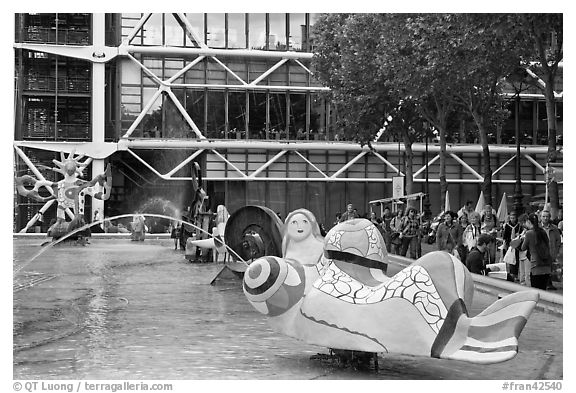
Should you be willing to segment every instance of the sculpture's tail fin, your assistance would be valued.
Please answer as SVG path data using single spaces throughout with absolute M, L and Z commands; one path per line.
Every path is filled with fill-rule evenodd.
M 504 297 L 487 308 L 483 312 L 472 318 L 468 317 L 464 303 L 460 298 L 451 307 L 444 323 L 432 347 L 431 353 L 432 357 L 467 361 L 475 363 L 496 363 L 505 361 L 514 357 L 518 351 L 518 338 L 538 300 L 540 295 L 535 291 L 522 291 Z

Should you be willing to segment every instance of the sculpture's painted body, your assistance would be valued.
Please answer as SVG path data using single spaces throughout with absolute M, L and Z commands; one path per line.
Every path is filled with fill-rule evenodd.
M 492 363 L 507 360 L 515 356 L 518 350 L 518 337 L 538 299 L 536 291 L 520 292 L 500 299 L 476 317 L 468 317 L 467 310 L 471 307 L 474 288 L 473 280 L 470 273 L 460 261 L 445 252 L 434 252 L 427 254 L 392 277 L 385 275 L 388 260 L 384 240 L 375 226 L 368 220 L 356 219 L 339 224 L 328 233 L 323 244 L 310 243 L 308 248 L 302 247 L 303 241 L 291 243 L 285 250 L 284 258 L 264 257 L 251 264 L 244 277 L 244 293 L 255 308 L 270 317 L 269 322 L 275 330 L 309 343 L 339 349 L 373 352 L 386 352 L 464 360 L 477 363 Z M 314 264 L 306 257 L 320 255 Z

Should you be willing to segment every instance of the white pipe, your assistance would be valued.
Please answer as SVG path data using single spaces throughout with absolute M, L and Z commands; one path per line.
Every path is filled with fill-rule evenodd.
M 282 65 L 286 63 L 289 59 L 281 59 L 280 61 L 276 63 L 276 64 L 266 71 L 253 81 L 249 83 L 252 86 L 256 85 L 267 77 Z
M 167 84 L 171 84 L 173 81 L 178 79 L 179 78 L 189 70 L 205 58 L 205 56 L 199 56 L 191 62 L 186 65 L 185 67 L 180 70 L 173 76 L 166 81 Z
M 166 91 L 181 114 L 199 139 L 206 139 L 205 137 L 195 123 L 186 110 L 172 91 L 168 88 Z
M 123 138 L 127 138 L 131 136 L 131 135 L 138 126 L 142 120 L 147 114 L 152 107 L 159 96 L 161 95 L 162 91 L 161 89 L 155 91 L 153 95 L 149 101 L 146 105 L 142 110 L 123 136 Z
M 282 150 L 269 160 L 263 165 L 247 177 L 251 178 L 255 177 L 259 174 L 265 169 L 267 168 L 276 161 L 280 158 L 287 152 L 286 150 Z
M 171 176 L 199 155 L 203 152 L 204 152 L 204 149 L 200 149 L 202 150 L 198 150 L 195 152 L 193 154 L 183 161 L 173 169 L 166 174 L 166 176 L 170 177 Z
M 496 175 L 500 170 L 507 166 L 510 162 L 516 158 L 516 155 L 514 155 L 503 164 L 497 169 L 492 173 L 492 176 Z
M 122 45 L 122 46 L 127 45 L 129 44 L 131 40 L 135 37 L 143 26 L 148 20 L 151 17 L 152 13 L 145 13 L 138 22 L 132 29 L 127 37 L 123 40 Z
M 427 166 L 428 167 L 441 157 L 439 156 L 441 155 L 436 155 L 428 162 L 416 172 L 413 174 L 413 178 L 416 178 L 421 173 L 426 170 Z
M 186 30 L 192 37 L 200 47 L 204 49 L 208 48 L 206 44 L 202 42 L 201 37 L 197 34 L 195 29 L 193 27 L 190 22 L 183 13 L 178 13 L 174 15 L 177 16 L 184 25 Z
M 390 168 L 395 172 L 393 173 L 399 174 L 399 176 L 406 176 L 400 170 L 379 153 L 374 151 L 372 154 L 377 157 L 382 161 Z
M 527 159 L 543 173 L 546 173 L 546 171 L 544 167 L 534 160 L 531 156 L 527 154 L 523 154 L 526 159 Z
M 329 176 L 327 175 L 320 169 L 314 164 L 311 162 L 298 151 L 295 151 L 295 153 L 299 156 L 307 163 L 314 168 L 314 169 L 325 177 L 328 178 Z
M 227 66 L 223 63 L 216 57 L 213 56 L 212 59 L 216 61 L 219 64 L 234 77 L 239 81 L 240 81 L 242 85 L 244 85 L 248 84 L 233 71 Z
M 354 164 L 361 158 L 365 156 L 368 153 L 365 151 L 363 151 L 347 163 L 345 165 L 332 175 L 331 174 L 330 179 L 332 179 L 336 178 L 341 174 L 348 169 Z
M 368 152 L 371 148 L 352 142 L 312 141 L 259 140 L 213 139 L 200 140 L 196 139 L 121 139 L 118 143 L 118 150 L 127 148 L 142 149 L 192 149 L 196 148 L 215 149 L 239 149 L 290 150 L 311 151 L 315 150 L 328 151 L 346 151 L 355 152 L 364 151 Z M 482 146 L 477 144 L 447 145 L 447 153 L 482 153 Z M 375 152 L 398 152 L 398 144 L 393 142 L 372 143 Z M 547 154 L 548 146 L 521 146 L 522 154 Z M 495 145 L 490 147 L 491 153 L 516 154 L 516 146 Z M 412 144 L 412 151 L 417 152 L 425 152 L 425 144 Z M 429 152 L 436 153 L 440 152 L 440 146 L 430 144 Z
M 159 46 L 150 46 L 120 45 L 118 54 L 126 56 L 130 53 L 136 53 L 158 55 L 175 55 L 179 56 L 194 55 L 203 55 L 209 57 L 217 56 L 224 57 L 239 57 L 250 58 L 273 59 L 283 58 L 290 59 L 295 59 L 312 60 L 314 53 L 289 51 L 269 51 L 249 49 L 229 49 L 207 48 Z
M 254 90 L 287 91 L 285 90 L 294 91 L 311 91 L 309 92 L 318 91 L 329 91 L 330 89 L 326 87 L 304 86 L 290 86 L 268 85 L 259 85 L 249 84 L 241 85 L 219 84 L 218 85 L 212 84 L 208 84 L 192 83 L 188 84 L 182 83 L 170 83 L 169 86 L 175 88 L 208 88 L 216 90 L 222 90 L 226 89 L 237 90 Z
M 459 157 L 456 155 L 452 153 L 450 155 L 466 169 L 480 180 L 483 181 L 483 177 L 479 174 L 471 167 Z

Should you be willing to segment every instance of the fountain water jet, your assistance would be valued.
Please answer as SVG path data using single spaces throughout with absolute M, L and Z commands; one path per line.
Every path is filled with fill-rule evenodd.
M 34 255 L 32 258 L 14 270 L 14 274 L 18 273 L 25 267 L 47 251 L 47 250 L 79 232 L 83 231 L 95 225 L 101 224 L 107 221 L 110 221 L 128 217 L 133 217 L 139 215 L 143 215 L 147 217 L 166 218 L 164 219 L 172 220 L 191 227 L 206 234 L 211 237 L 214 235 L 189 222 L 173 217 L 164 215 L 147 213 L 148 214 L 124 214 L 110 217 L 87 224 L 72 231 L 43 247 L 41 251 Z M 241 261 L 246 263 L 233 249 L 226 245 L 225 245 L 229 252 Z

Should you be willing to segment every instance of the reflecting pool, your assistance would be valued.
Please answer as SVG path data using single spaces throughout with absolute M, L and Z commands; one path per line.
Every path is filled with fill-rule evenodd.
M 147 239 L 143 242 L 132 242 L 128 239 L 93 238 L 87 247 L 67 244 L 51 247 L 31 262 L 27 262 L 41 250 L 42 238 L 14 238 L 13 327 L 13 379 L 330 379 L 535 379 L 534 374 L 540 372 L 542 378 L 562 378 L 562 318 L 537 311 L 530 319 L 521 337 L 521 354 L 503 365 L 481 366 L 460 362 L 392 355 L 380 355 L 380 372 L 345 367 L 316 354 L 328 355 L 328 349 L 314 346 L 275 333 L 268 327 L 265 317 L 253 310 L 243 295 L 240 280 L 220 280 L 214 285 L 209 285 L 224 265 L 211 263 L 199 264 L 188 262 L 181 251 L 174 250 L 171 239 Z M 479 311 L 495 300 L 488 295 L 477 293 L 475 303 Z M 560 338 L 542 343 L 540 337 L 550 337 L 543 329 L 557 329 Z

